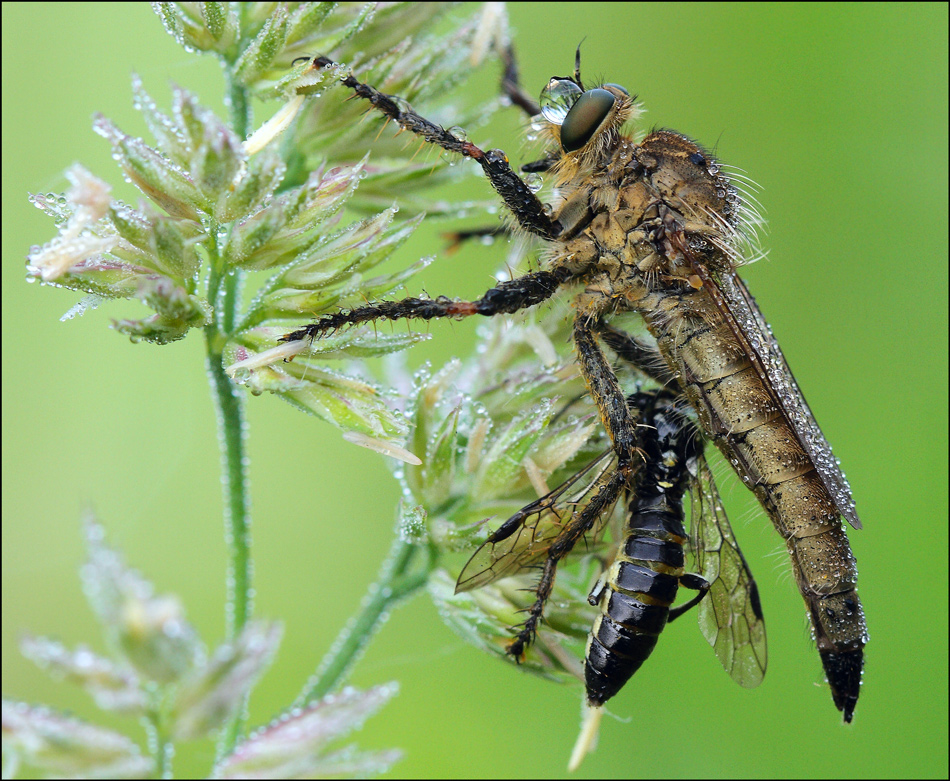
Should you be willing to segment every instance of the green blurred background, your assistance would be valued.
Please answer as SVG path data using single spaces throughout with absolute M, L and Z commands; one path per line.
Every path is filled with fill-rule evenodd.
M 536 95 L 551 75 L 571 72 L 575 47 L 584 36 L 584 74 L 623 84 L 646 104 L 648 124 L 675 128 L 705 143 L 760 183 L 769 221 L 769 257 L 744 272 L 851 482 L 866 530 L 851 534 L 870 631 L 864 691 L 852 726 L 842 727 L 823 680 L 781 541 L 735 480 L 724 488 L 732 522 L 760 583 L 770 638 L 770 672 L 759 690 L 742 691 L 725 676 L 690 618 L 668 630 L 650 662 L 612 703 L 597 752 L 581 767 L 580 777 L 947 777 L 947 6 L 943 4 L 672 5 L 584 3 L 510 6 L 524 83 Z M 63 191 L 62 170 L 76 160 L 113 183 L 119 180 L 107 143 L 90 131 L 90 115 L 99 110 L 133 135 L 145 132 L 131 107 L 129 76 L 134 69 L 162 104 L 173 81 L 220 108 L 221 75 L 213 59 L 188 56 L 167 36 L 145 4 L 3 4 L 3 692 L 8 697 L 58 706 L 100 721 L 86 695 L 50 681 L 17 654 L 21 633 L 47 634 L 102 650 L 97 628 L 80 592 L 77 570 L 83 558 L 78 518 L 91 505 L 128 558 L 164 591 L 177 593 L 207 642 L 223 636 L 224 557 L 215 424 L 204 375 L 200 334 L 164 348 L 132 344 L 107 328 L 110 317 L 142 316 L 135 304 L 109 304 L 74 321 L 58 322 L 78 295 L 23 283 L 25 252 L 53 236 L 53 224 L 25 200 L 27 191 Z M 249 399 L 257 614 L 286 622 L 284 645 L 251 703 L 251 724 L 261 724 L 290 702 L 357 605 L 390 544 L 397 488 L 377 456 L 342 442 L 337 431 L 268 397 Z M 394 776 L 561 777 L 578 725 L 580 690 L 534 679 L 475 651 L 446 629 L 424 594 L 393 613 L 350 678 L 360 688 L 396 678 L 402 693 L 356 736 L 365 748 L 401 747 L 407 754 Z M 476 296 L 487 287 L 505 249 L 473 247 L 433 264 L 421 281 L 431 294 Z M 474 322 L 432 325 L 433 341 L 414 350 L 411 361 L 440 363 L 472 343 Z M 504 147 L 521 163 L 520 118 L 513 109 L 472 135 L 476 143 Z M 206 773 L 213 746 L 183 746 L 176 760 L 176 776 Z M 401 251 L 400 265 L 441 249 L 440 226 L 426 227 Z M 473 88 L 485 97 L 495 90 L 497 67 L 489 64 Z M 137 724 L 104 720 L 138 738 Z M 475 181 L 473 196 L 487 196 L 487 186 Z

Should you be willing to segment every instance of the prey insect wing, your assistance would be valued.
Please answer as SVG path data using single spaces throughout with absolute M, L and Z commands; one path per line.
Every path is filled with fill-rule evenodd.
M 710 585 L 709 593 L 698 605 L 698 618 L 701 630 L 725 669 L 736 682 L 747 688 L 754 688 L 763 680 L 767 664 L 767 652 L 765 627 L 757 586 L 729 524 L 708 463 L 701 457 L 696 464 L 691 489 L 691 528 L 690 543 L 697 571 Z
M 457 593 L 482 587 L 502 578 L 512 576 L 536 567 L 548 556 L 549 549 L 562 533 L 567 524 L 589 496 L 601 487 L 606 479 L 615 469 L 616 457 L 612 450 L 608 450 L 543 497 L 527 505 L 504 522 L 476 551 L 460 573 L 456 588 Z M 608 508 L 587 533 L 597 535 L 610 515 Z

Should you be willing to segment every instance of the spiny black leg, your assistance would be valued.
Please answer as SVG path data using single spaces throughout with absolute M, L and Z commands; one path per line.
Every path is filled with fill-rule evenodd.
M 675 385 L 675 377 L 669 370 L 665 361 L 655 346 L 641 341 L 626 333 L 614 328 L 601 320 L 596 327 L 597 333 L 605 345 L 615 352 L 620 359 L 630 364 L 662 385 L 666 386 Z
M 560 223 L 548 216 L 542 203 L 512 169 L 505 154 L 500 150 L 484 151 L 470 142 L 458 138 L 440 126 L 427 120 L 408 107 L 404 110 L 393 96 L 382 93 L 373 87 L 359 81 L 350 74 L 342 78 L 343 84 L 353 90 L 356 95 L 367 100 L 379 111 L 397 122 L 399 126 L 446 150 L 471 158 L 479 163 L 493 187 L 502 198 L 520 225 L 526 230 L 543 238 L 552 239 L 558 236 L 562 229 Z M 313 62 L 314 67 L 327 67 L 333 65 L 332 61 L 325 57 L 316 57 Z
M 520 75 L 513 44 L 509 43 L 501 53 L 502 59 L 505 66 L 501 82 L 502 93 L 516 106 L 520 108 L 530 117 L 538 116 L 541 110 L 539 104 L 526 93 L 520 83 Z M 452 241 L 451 250 L 455 248 L 464 241 L 485 236 L 510 235 L 511 230 L 504 226 L 497 226 L 456 232 L 447 235 Z M 520 169 L 521 173 L 543 173 L 551 169 L 558 159 L 560 155 L 554 155 L 522 165 Z
M 548 555 L 543 565 L 540 579 L 535 591 L 536 600 L 528 610 L 528 617 L 522 625 L 518 635 L 508 647 L 507 652 L 518 659 L 522 659 L 526 648 L 532 642 L 543 614 L 544 607 L 553 589 L 558 564 L 573 548 L 577 542 L 595 523 L 608 508 L 612 506 L 630 478 L 632 470 L 629 466 L 618 466 L 584 508 L 579 515 L 575 514 L 549 548 Z
M 636 424 L 615 374 L 595 340 L 593 330 L 588 324 L 589 316 L 580 310 L 574 320 L 573 338 L 578 355 L 578 365 L 600 414 L 601 419 L 622 466 L 630 466 L 634 461 L 634 454 L 638 442 Z
M 325 316 L 305 326 L 282 337 L 279 341 L 292 341 L 315 338 L 345 326 L 376 320 L 420 319 L 425 320 L 447 317 L 459 318 L 474 315 L 492 316 L 498 314 L 513 313 L 541 302 L 552 296 L 561 284 L 571 277 L 563 268 L 552 271 L 532 272 L 516 279 L 501 283 L 488 291 L 478 300 L 471 302 L 453 300 L 443 296 L 433 299 L 408 298 L 398 301 L 384 301 Z

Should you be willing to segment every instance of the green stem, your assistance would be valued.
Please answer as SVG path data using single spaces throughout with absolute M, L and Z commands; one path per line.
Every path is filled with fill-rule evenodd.
M 321 663 L 317 671 L 307 684 L 295 703 L 293 707 L 301 707 L 328 694 L 341 683 L 389 612 L 400 602 L 425 585 L 434 565 L 434 559 L 426 548 L 406 542 L 397 536 L 389 553 L 380 570 L 379 576 L 363 598 L 360 611 L 342 630 Z M 420 554 L 426 554 L 426 559 L 415 572 L 410 572 L 410 567 Z
M 208 350 L 207 369 L 217 414 L 222 455 L 222 470 L 224 478 L 225 524 L 228 553 L 226 637 L 233 640 L 244 629 L 251 612 L 251 590 L 252 576 L 249 552 L 250 546 L 250 511 L 249 488 L 244 466 L 247 434 L 246 416 L 243 398 L 224 372 L 220 355 Z
M 147 736 L 147 742 L 155 761 L 155 770 L 153 777 L 161 779 L 172 778 L 172 759 L 174 755 L 174 745 L 166 729 L 166 725 L 162 715 L 164 709 L 160 703 L 161 696 L 156 690 L 150 693 L 151 702 L 145 713 L 144 724 Z
M 250 497 L 246 469 L 246 450 L 248 429 L 243 394 L 230 380 L 224 371 L 221 349 L 225 341 L 213 325 L 206 328 L 206 365 L 212 396 L 215 403 L 219 440 L 221 446 L 224 501 L 225 531 L 228 553 L 226 612 L 226 637 L 232 641 L 245 627 L 252 610 L 252 571 L 250 555 Z M 226 756 L 233 748 L 243 730 L 245 715 L 242 707 L 225 730 L 219 745 L 219 756 Z M 222 299 L 235 300 L 235 296 L 219 291 Z
M 228 557 L 226 605 L 226 637 L 233 641 L 245 627 L 252 611 L 252 564 L 250 556 L 250 494 L 246 468 L 248 431 L 244 395 L 226 375 L 223 364 L 223 348 L 238 319 L 241 278 L 239 272 L 224 270 L 217 243 L 209 247 L 210 263 L 208 297 L 214 311 L 214 321 L 205 328 L 206 344 L 206 367 L 215 407 L 222 458 L 225 529 Z M 232 129 L 242 138 L 246 135 L 249 119 L 246 90 L 231 78 L 230 71 L 226 67 L 230 121 Z M 217 755 L 219 760 L 232 752 L 244 730 L 246 715 L 246 700 L 222 731 L 218 740 Z M 215 229 L 211 235 L 218 236 Z

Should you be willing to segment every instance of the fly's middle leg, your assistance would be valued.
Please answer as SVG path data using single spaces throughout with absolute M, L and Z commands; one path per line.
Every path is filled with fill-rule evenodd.
M 563 282 L 570 278 L 570 273 L 562 269 L 551 271 L 533 272 L 516 279 L 500 283 L 475 301 L 460 301 L 441 296 L 434 299 L 407 298 L 400 301 L 385 301 L 373 303 L 347 311 L 326 315 L 303 327 L 281 337 L 281 341 L 292 341 L 315 338 L 349 325 L 380 320 L 416 319 L 427 320 L 439 318 L 461 318 L 473 315 L 492 316 L 498 314 L 513 313 L 541 302 L 552 296 Z

